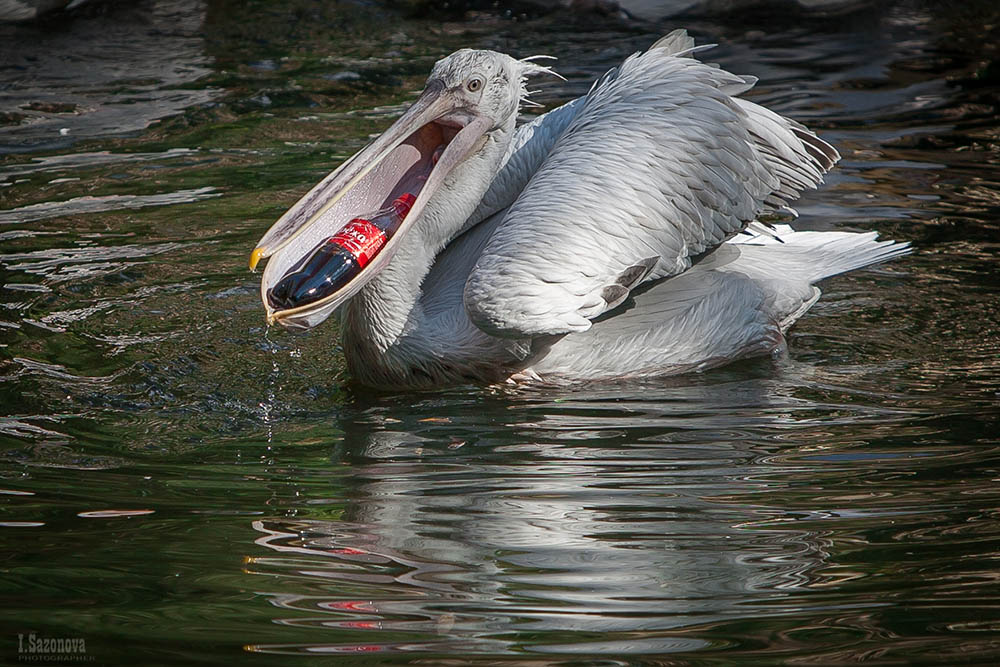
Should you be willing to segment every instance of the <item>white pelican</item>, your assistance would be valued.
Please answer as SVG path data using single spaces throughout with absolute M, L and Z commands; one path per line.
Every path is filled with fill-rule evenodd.
M 340 306 L 342 340 L 349 371 L 362 383 L 378 387 L 425 387 L 468 382 L 585 380 L 679 373 L 772 352 L 784 344 L 783 332 L 819 298 L 815 281 L 903 254 L 907 245 L 876 241 L 873 233 L 779 231 L 780 243 L 755 220 L 763 214 L 785 208 L 803 189 L 815 187 L 839 157 L 835 149 L 799 124 L 736 96 L 753 87 L 756 78 L 736 75 L 690 57 L 699 49 L 685 31 L 675 31 L 603 76 L 586 95 L 517 128 L 515 124 L 528 76 L 551 71 L 533 62 L 490 51 L 461 50 L 437 62 L 419 99 L 384 133 L 313 188 L 271 227 L 252 254 L 251 267 L 269 256 L 260 291 L 269 321 L 293 328 L 315 327 Z M 396 232 L 355 278 L 331 294 L 311 302 L 276 302 L 267 293 L 317 246 L 355 216 L 384 207 L 407 191 L 417 198 Z

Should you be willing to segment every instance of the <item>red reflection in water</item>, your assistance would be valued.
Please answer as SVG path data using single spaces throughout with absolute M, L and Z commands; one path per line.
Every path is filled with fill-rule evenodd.
M 372 603 L 368 601 L 333 601 L 320 603 L 319 607 L 330 609 L 361 612 L 368 612 L 373 613 L 377 611 Z
M 337 627 L 349 629 L 353 629 L 376 630 L 380 629 L 380 623 L 376 621 L 343 621 L 335 624 Z

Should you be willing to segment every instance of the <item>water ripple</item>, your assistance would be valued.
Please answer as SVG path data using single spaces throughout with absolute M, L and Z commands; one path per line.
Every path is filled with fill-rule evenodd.
M 125 195 L 83 196 L 64 201 L 33 204 L 14 209 L 0 211 L 0 224 L 26 223 L 49 218 L 71 215 L 189 203 L 211 198 L 222 196 L 213 186 L 153 195 Z

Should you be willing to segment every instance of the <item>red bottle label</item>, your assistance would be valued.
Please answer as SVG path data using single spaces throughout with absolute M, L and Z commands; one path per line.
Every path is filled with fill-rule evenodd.
M 350 222 L 328 241 L 342 247 L 354 256 L 360 268 L 364 268 L 379 251 L 386 241 L 386 236 L 384 232 L 369 221 L 361 218 L 355 218 Z

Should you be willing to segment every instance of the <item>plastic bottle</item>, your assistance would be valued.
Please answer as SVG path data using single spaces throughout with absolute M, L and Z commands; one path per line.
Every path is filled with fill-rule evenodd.
M 273 308 L 285 310 L 304 305 L 323 298 L 339 290 L 358 274 L 377 254 L 396 231 L 417 198 L 412 193 L 405 193 L 392 202 L 390 206 L 366 216 L 353 218 L 333 236 L 317 245 L 295 269 L 283 277 L 268 293 L 268 300 Z

